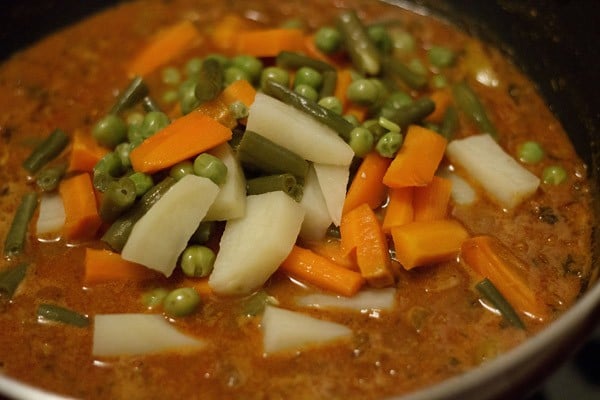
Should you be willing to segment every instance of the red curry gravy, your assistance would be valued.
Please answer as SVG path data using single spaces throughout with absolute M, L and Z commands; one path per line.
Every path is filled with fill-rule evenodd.
M 468 273 L 459 260 L 405 271 L 399 267 L 395 310 L 376 314 L 306 310 L 302 312 L 347 325 L 354 332 L 351 343 L 324 346 L 291 354 L 263 356 L 259 317 L 249 318 L 241 315 L 243 299 L 205 296 L 198 313 L 172 322 L 180 329 L 207 339 L 211 345 L 197 353 L 96 359 L 91 355 L 92 329 L 37 322 L 35 308 L 41 301 L 61 304 L 85 314 L 145 312 L 139 296 L 155 286 L 176 287 L 182 282 L 179 276 L 159 282 L 103 284 L 82 288 L 84 246 L 66 246 L 64 241 L 43 242 L 30 235 L 24 255 L 33 266 L 10 304 L 4 304 L 0 316 L 0 370 L 3 374 L 44 389 L 74 397 L 94 399 L 165 398 L 373 399 L 416 390 L 469 370 L 518 345 L 570 307 L 586 287 L 590 274 L 591 198 L 585 167 L 559 124 L 539 96 L 534 86 L 499 51 L 485 46 L 485 52 L 499 78 L 498 87 L 475 86 L 500 134 L 500 144 L 513 156 L 519 143 L 534 139 L 547 150 L 546 160 L 528 167 L 537 176 L 548 163 L 561 164 L 568 173 L 567 182 L 560 185 L 541 185 L 536 194 L 511 212 L 504 212 L 483 197 L 473 206 L 452 205 L 451 214 L 473 234 L 494 234 L 526 263 L 529 282 L 539 298 L 553 310 L 548 321 L 527 320 L 527 331 L 512 327 L 481 305 Z M 129 82 L 122 67 L 157 28 L 188 18 L 204 31 L 228 12 L 239 13 L 262 24 L 275 26 L 292 17 L 307 21 L 310 30 L 330 22 L 335 14 L 334 2 L 318 1 L 289 2 L 269 1 L 219 2 L 178 0 L 127 2 L 48 37 L 14 56 L 0 67 L 0 236 L 4 237 L 28 179 L 21 165 L 36 140 L 59 126 L 67 132 L 89 130 L 111 105 L 117 92 Z M 473 39 L 441 21 L 375 2 L 337 1 L 336 6 L 355 6 L 366 21 L 397 19 L 417 38 L 419 52 L 435 43 L 459 51 Z M 314 289 L 299 285 L 282 274 L 275 274 L 265 288 L 284 308 L 295 309 L 294 297 Z M 461 114 L 457 138 L 476 133 L 476 127 Z M 458 67 L 446 70 L 448 81 L 458 81 L 466 72 Z M 152 89 L 160 90 L 162 84 L 157 73 L 147 80 Z M 194 55 L 214 52 L 208 40 Z M 11 263 L 3 258 L 0 269 L 8 268 Z

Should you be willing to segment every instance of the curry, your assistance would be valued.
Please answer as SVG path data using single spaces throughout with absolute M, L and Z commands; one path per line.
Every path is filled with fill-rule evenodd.
M 7 239 L 0 267 L 2 279 L 23 265 L 22 277 L 14 291 L 2 283 L 0 319 L 0 372 L 42 389 L 77 398 L 166 398 L 373 399 L 408 393 L 471 370 L 535 335 L 569 308 L 588 287 L 591 277 L 592 194 L 586 167 L 532 83 L 501 52 L 438 19 L 377 2 L 298 1 L 127 1 L 55 34 L 12 56 L 0 69 L 0 237 L 8 238 L 21 201 L 35 191 L 22 249 L 14 250 Z M 109 315 L 156 315 L 194 345 L 153 351 L 99 350 L 101 320 Z M 111 185 L 135 174 L 151 180 L 150 187 L 171 178 L 171 188 L 138 219 L 153 228 L 133 228 L 126 244 L 106 238 L 111 226 L 130 210 L 112 215 L 103 204 Z M 280 149 L 278 132 L 266 134 L 273 125 L 291 133 L 298 112 L 303 134 L 333 129 L 292 104 L 310 102 L 346 134 L 311 142 L 304 156 L 270 156 L 287 159 L 290 170 L 265 173 L 259 155 Z M 148 154 L 162 151 L 189 120 L 210 128 L 213 145 L 170 162 L 156 164 Z M 238 166 L 241 170 L 244 207 L 237 216 L 209 218 L 198 214 L 205 198 L 207 210 Z M 209 219 L 211 231 L 200 246 L 210 252 L 208 272 L 183 250 L 167 246 L 177 260 L 160 264 L 162 243 L 172 243 L 186 224 L 185 248 Z M 498 191 L 487 184 L 505 178 L 476 178 L 496 154 L 508 157 L 531 186 L 505 200 L 506 191 L 521 182 L 507 169 L 509 184 Z M 316 232 L 306 226 L 311 174 L 345 178 L 319 185 L 330 211 Z M 298 332 L 304 324 L 335 333 L 333 339 L 302 339 L 298 346 L 272 349 L 268 336 L 285 342 L 292 334 L 270 329 L 287 318 Z M 39 235 L 40 198 L 53 194 L 64 203 L 65 225 Z M 68 143 L 42 167 L 27 170 L 23 163 L 58 128 Z M 344 39 L 344 18 L 363 25 L 358 35 L 382 57 L 376 68 Z M 250 83 L 255 97 L 245 103 L 239 97 L 215 114 L 215 98 L 240 79 Z M 367 159 L 386 173 L 350 206 L 354 181 L 367 174 Z M 124 141 L 131 167 L 107 177 L 99 171 Z M 204 100 L 198 77 L 186 102 L 185 78 L 193 69 L 220 82 Z M 73 167 L 76 144 L 83 137 L 102 153 L 87 166 Z M 140 76 L 148 94 L 143 101 L 109 111 Z M 85 195 L 68 195 L 68 185 L 81 175 L 95 186 L 91 202 L 76 202 Z M 129 125 L 115 144 L 99 125 L 109 114 Z M 143 55 L 175 26 L 191 38 L 179 47 L 174 42 Z M 90 206 L 102 216 L 74 227 L 68 224 L 70 207 L 81 213 Z M 41 173 L 55 167 L 61 180 L 45 194 L 36 183 Z M 134 143 L 135 131 L 152 112 L 166 118 L 150 121 L 160 127 Z M 286 193 L 261 187 L 263 177 L 285 174 Z M 399 165 L 402 158 L 414 157 L 413 166 L 434 168 L 426 179 Z M 205 173 L 200 152 L 218 160 L 226 172 Z M 328 283 L 314 271 L 331 265 L 342 284 Z M 338 163 L 327 149 L 330 142 L 350 155 Z M 119 336 L 133 329 L 139 343 L 151 340 L 128 321 Z M 402 196 L 412 199 L 409 222 L 402 221 Z M 338 78 L 325 96 L 322 80 L 334 70 Z M 366 294 L 384 303 L 361 302 L 353 307 L 346 301 Z M 422 205 L 441 193 L 442 203 L 437 212 Z M 233 60 L 250 62 L 257 70 L 232 69 Z M 93 254 L 104 254 L 96 272 L 90 272 Z M 264 273 L 266 252 L 274 256 L 274 268 Z M 147 217 L 161 207 L 168 210 L 152 224 Z M 174 140 L 190 147 L 198 145 L 185 134 Z M 77 315 L 79 319 L 61 321 L 60 310 Z M 114 263 L 134 269 L 123 274 L 107 264 Z M 421 145 L 427 137 L 424 153 L 404 156 Z M 186 295 L 195 299 L 191 307 L 177 303 Z M 119 324 L 115 318 L 101 327 L 108 330 Z M 297 85 L 302 66 L 311 69 Z M 287 74 L 283 84 L 277 83 L 282 70 Z M 485 287 L 500 295 L 499 304 Z M 348 90 L 340 90 L 346 73 Z M 503 300 L 515 309 L 502 309 Z M 282 219 L 294 228 L 279 226 Z

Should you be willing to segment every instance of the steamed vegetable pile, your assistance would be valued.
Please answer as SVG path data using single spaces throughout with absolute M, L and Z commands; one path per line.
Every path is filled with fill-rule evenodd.
M 473 235 L 448 212 L 454 204 L 476 207 L 479 201 L 491 201 L 508 213 L 537 192 L 540 185 L 560 185 L 568 178 L 563 167 L 551 164 L 537 177 L 527 167 L 545 159 L 544 149 L 537 142 L 522 142 L 516 155 L 502 149 L 503 138 L 477 91 L 478 85 L 495 85 L 494 71 L 489 69 L 481 48 L 458 49 L 422 43 L 393 22 L 366 25 L 353 10 L 342 10 L 332 23 L 313 32 L 299 27 L 264 28 L 232 14 L 203 31 L 188 20 L 159 31 L 126 67 L 131 83 L 120 91 L 113 105 L 90 131 L 52 132 L 23 163 L 35 186 L 23 199 L 4 244 L 4 256 L 16 264 L 0 275 L 0 293 L 11 298 L 27 273 L 27 240 L 30 227 L 40 240 L 61 239 L 68 245 L 86 246 L 84 287 L 119 281 L 150 280 L 184 274 L 185 285 L 170 291 L 159 287 L 143 295 L 148 312 L 137 314 L 94 315 L 94 355 L 120 355 L 204 345 L 202 340 L 178 333 L 159 313 L 175 319 L 191 316 L 202 304 L 203 296 L 253 296 L 261 304 L 251 314 L 262 314 L 265 353 L 351 335 L 350 328 L 283 309 L 262 288 L 277 271 L 323 293 L 305 301 L 353 308 L 392 308 L 399 267 L 409 270 L 461 258 L 482 298 L 514 325 L 525 330 L 529 318 L 544 320 L 549 314 L 521 276 L 520 260 L 494 237 Z M 87 327 L 88 316 L 51 304 L 42 304 L 37 317 Z M 202 45 L 208 40 L 220 53 L 206 54 Z M 136 340 L 150 332 L 157 337 L 147 341 Z

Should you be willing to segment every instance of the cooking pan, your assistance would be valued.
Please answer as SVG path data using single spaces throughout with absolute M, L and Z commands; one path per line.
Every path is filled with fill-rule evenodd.
M 443 0 L 388 0 L 386 2 L 413 9 L 419 12 L 429 12 L 447 19 L 464 30 L 500 48 L 532 79 L 548 105 L 570 135 L 577 151 L 586 163 L 596 191 L 600 182 L 600 142 L 595 138 L 600 126 L 600 105 L 597 72 L 600 61 L 600 29 L 597 22 L 600 16 L 600 3 L 595 0 Z M 563 361 L 583 345 L 585 339 L 600 322 L 600 285 L 596 284 L 580 300 L 575 306 L 548 329 L 523 345 L 492 363 L 464 376 L 452 379 L 425 392 L 419 392 L 408 397 L 414 399 L 454 398 L 469 399 L 516 398 L 528 394 Z M 117 2 L 116 0 L 3 0 L 0 9 L 0 61 L 47 34 Z M 594 239 L 594 263 L 600 262 L 600 242 L 597 228 Z M 0 389 L 0 393 L 16 396 L 23 395 L 21 387 L 9 391 Z M 596 196 L 594 207 L 600 217 L 600 196 Z M 7 383 L 0 379 L 0 388 Z

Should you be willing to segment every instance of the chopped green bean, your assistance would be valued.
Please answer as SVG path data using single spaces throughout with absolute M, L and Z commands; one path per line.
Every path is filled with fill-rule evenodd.
M 288 194 L 289 196 L 297 202 L 300 202 L 302 199 L 304 191 L 304 187 L 301 183 L 297 183 Z
M 139 172 L 134 172 L 127 177 L 134 183 L 135 187 L 136 196 L 138 197 L 143 195 L 152 188 L 154 184 L 152 176 L 145 173 Z
M 299 53 L 287 51 L 281 51 L 276 58 L 276 65 L 281 68 L 291 70 L 298 70 L 307 67 L 312 69 L 320 73 L 327 71 L 335 71 L 334 67 L 328 63 Z
M 66 308 L 52 304 L 42 303 L 37 307 L 37 316 L 39 321 L 49 321 L 58 322 L 77 327 L 87 327 L 89 324 L 89 318 L 86 316 Z
M 220 94 L 223 88 L 224 71 L 219 61 L 213 58 L 204 59 L 195 89 L 195 96 L 201 103 L 212 100 Z
M 93 183 L 95 188 L 101 192 L 105 191 L 110 183 L 124 172 L 124 167 L 118 154 L 114 152 L 109 152 L 93 167 Z
M 401 107 L 397 109 L 389 110 L 390 112 L 383 116 L 403 128 L 411 124 L 417 123 L 423 120 L 427 116 L 433 112 L 435 108 L 435 103 L 430 99 L 425 97 L 416 100 L 409 104 Z
M 400 126 L 384 117 L 380 116 L 378 119 L 378 124 L 383 128 L 389 131 L 394 132 L 398 132 L 402 131 Z
M 354 10 L 348 10 L 339 14 L 337 18 L 337 28 L 342 36 L 345 47 L 349 54 L 356 69 L 363 74 L 376 75 L 380 72 L 381 66 L 380 56 L 378 50 L 371 40 L 362 22 Z
M 182 287 L 174 290 L 167 294 L 163 301 L 163 307 L 166 314 L 172 317 L 183 317 L 192 314 L 198 307 L 200 303 L 200 297 L 196 291 L 196 290 L 190 287 Z
M 153 98 L 149 96 L 145 96 L 142 100 L 142 104 L 143 108 L 146 112 L 162 112 L 161 108 L 158 104 Z
M 392 47 L 392 42 L 385 25 L 378 23 L 367 27 L 367 32 L 371 40 L 378 49 L 383 53 L 389 53 Z
M 118 96 L 115 102 L 108 113 L 113 114 L 118 114 L 131 107 L 138 103 L 144 97 L 148 94 L 148 88 L 144 81 L 142 77 L 136 75 L 131 81 L 124 91 Z
M 134 203 L 136 198 L 136 188 L 134 182 L 128 177 L 123 177 L 118 180 L 110 183 L 102 198 L 99 208 L 99 213 L 103 221 L 108 222 L 112 222 L 131 207 Z
M 226 181 L 228 168 L 220 159 L 208 153 L 202 153 L 196 157 L 193 163 L 193 171 L 195 175 L 208 178 L 216 184 L 219 185 L 223 185 Z
M 249 195 L 253 195 L 276 191 L 282 191 L 287 194 L 292 193 L 297 182 L 296 178 L 292 174 L 287 173 L 283 174 L 270 175 L 249 179 L 246 184 L 247 192 Z
M 407 86 L 413 89 L 423 89 L 428 84 L 427 76 L 424 74 L 416 72 L 412 68 L 397 60 L 393 60 L 387 57 L 383 62 L 383 66 L 384 74 L 396 82 L 398 80 Z
M 321 87 L 319 94 L 319 99 L 332 96 L 336 93 L 335 92 L 337 84 L 337 71 L 333 70 L 322 71 L 322 78 L 323 76 Z
M 489 301 L 490 301 L 495 308 L 501 313 L 503 317 L 513 325 L 521 329 L 525 329 L 525 326 L 514 309 L 510 304 L 489 279 L 485 278 L 476 285 L 477 290 Z
M 69 142 L 69 137 L 65 132 L 59 129 L 55 129 L 45 140 L 43 140 L 39 145 L 35 147 L 31 154 L 24 161 L 22 165 L 28 172 L 34 174 L 50 161 L 56 157 L 65 149 Z
M 215 223 L 212 221 L 202 221 L 190 239 L 190 243 L 197 244 L 204 244 L 208 241 L 215 230 Z
M 216 256 L 213 250 L 206 246 L 198 245 L 193 245 L 186 248 L 181 255 L 180 264 L 182 270 L 185 275 L 191 277 L 206 277 L 212 272 Z
M 50 192 L 56 190 L 60 182 L 66 171 L 67 167 L 67 163 L 63 163 L 50 167 L 48 167 L 42 170 L 37 174 L 36 179 L 36 184 L 38 188 L 44 192 Z
M 178 90 L 179 102 L 182 113 L 185 115 L 187 114 L 199 106 L 201 103 L 197 98 L 195 94 L 195 90 L 197 82 L 197 79 L 188 79 L 179 86 Z
M 454 134 L 458 125 L 458 114 L 456 108 L 450 105 L 446 110 L 440 127 L 438 132 L 448 140 L 451 140 L 454 136 Z
M 433 89 L 439 89 L 444 88 L 448 86 L 448 82 L 447 78 L 443 75 L 435 75 L 431 78 L 430 85 Z
M 25 277 L 29 267 L 29 263 L 21 263 L 16 266 L 0 272 L 0 301 L 10 300 L 21 283 Z
M 29 223 L 34 213 L 38 203 L 38 195 L 34 192 L 28 192 L 23 195 L 19 205 L 15 213 L 4 243 L 4 256 L 9 258 L 17 255 L 21 253 L 25 244 Z
M 302 180 L 307 175 L 309 164 L 303 158 L 287 149 L 252 131 L 246 131 L 241 140 L 238 146 L 238 156 L 240 161 L 243 165 L 252 169 L 257 169 L 269 174 L 289 173 Z
M 496 129 L 489 118 L 485 109 L 479 98 L 470 86 L 465 82 L 454 84 L 452 90 L 455 101 L 462 110 L 478 127 L 482 132 L 490 134 L 494 139 L 498 139 L 498 134 Z

